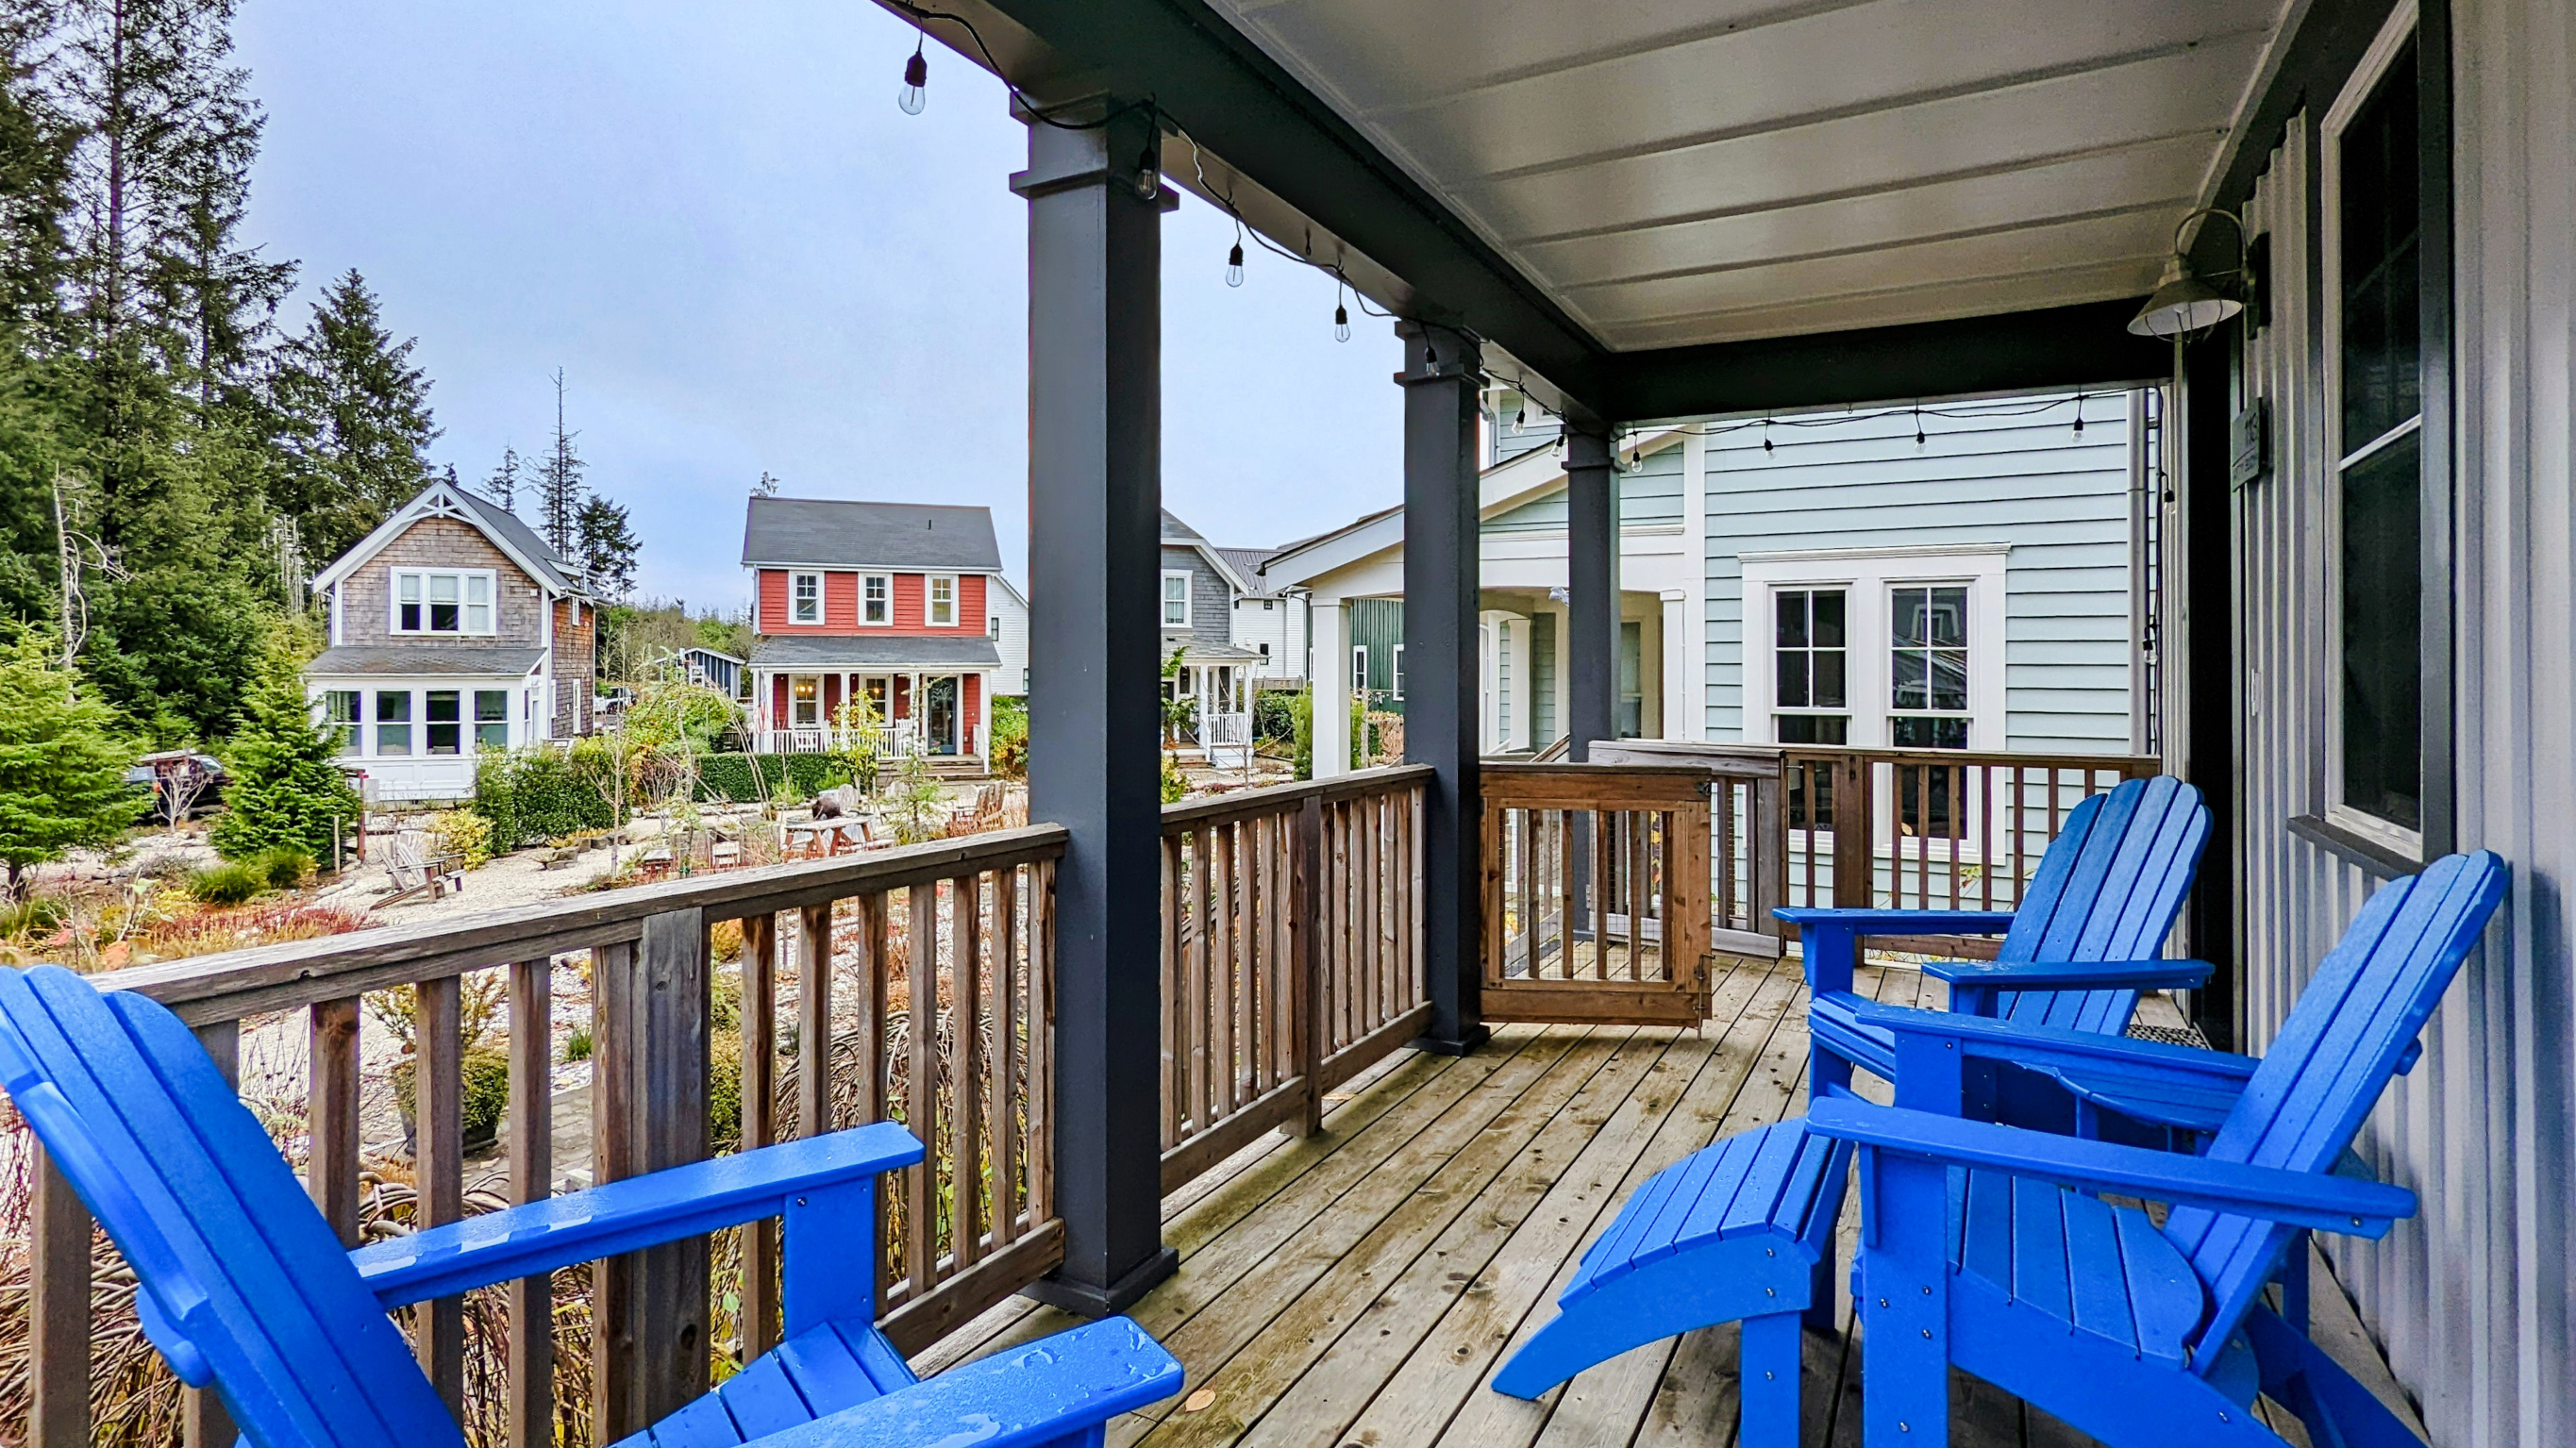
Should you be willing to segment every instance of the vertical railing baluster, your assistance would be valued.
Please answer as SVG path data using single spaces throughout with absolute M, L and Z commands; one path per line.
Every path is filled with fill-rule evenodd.
M 858 1018 L 848 1033 L 854 1048 L 855 1119 L 865 1124 L 888 1119 L 890 962 L 888 895 L 882 891 L 863 894 L 852 900 L 855 964 L 859 986 Z M 889 1311 L 892 1261 L 901 1244 L 892 1242 L 888 1228 L 894 1203 L 892 1191 L 881 1189 L 876 1195 L 875 1239 L 878 1244 L 875 1289 L 879 1314 Z
M 909 1045 L 907 1126 L 925 1145 L 938 1143 L 937 1088 L 939 1057 L 937 1042 L 938 905 L 936 884 L 924 882 L 909 887 L 910 924 L 906 962 L 907 1028 Z M 939 1198 L 936 1161 L 929 1159 L 904 1171 L 907 1193 L 907 1301 L 921 1301 L 935 1284 Z
M 740 1144 L 745 1152 L 776 1142 L 776 1027 L 777 923 L 774 915 L 764 912 L 741 919 L 740 1098 Z M 775 1344 L 780 1319 L 778 1226 L 766 1218 L 743 1226 L 742 1285 L 739 1295 L 742 1355 L 746 1363 Z
M 993 1169 L 993 1231 L 996 1248 L 1008 1245 L 1019 1237 L 1021 1113 L 1025 1095 L 1020 1076 L 1020 1038 L 1023 1009 L 1019 866 L 1004 863 L 993 870 L 993 943 L 994 1092 L 988 1118 Z
M 414 1076 L 416 1228 L 444 1225 L 462 1219 L 462 1064 L 461 979 L 451 976 L 418 984 L 418 1016 L 415 1026 Z M 416 1308 L 415 1350 L 422 1367 L 451 1411 L 461 1411 L 463 1392 L 463 1299 L 445 1297 Z
M 821 1136 L 834 1128 L 831 1100 L 830 1061 L 832 1041 L 832 906 L 827 904 L 802 907 L 798 913 L 797 964 L 798 994 L 797 1046 L 798 1132 L 803 1137 Z
M 92 1311 L 92 1220 L 67 1179 L 39 1150 L 30 1231 L 31 1394 L 28 1448 L 85 1448 L 90 1441 L 89 1402 Z
M 1210 1017 L 1205 1048 L 1209 1055 L 1210 1114 L 1199 1124 L 1202 1131 L 1231 1112 L 1235 1104 L 1234 1062 L 1233 921 L 1233 829 L 1226 823 L 1201 831 L 1201 867 L 1208 875 L 1202 899 L 1205 920 L 1210 939 L 1201 955 L 1209 974 Z
M 361 1191 L 359 1098 L 360 1088 L 360 1002 L 355 996 L 317 1003 L 308 1010 L 308 1190 L 321 1214 L 346 1246 L 358 1245 Z
M 521 1205 L 545 1200 L 550 1195 L 552 1164 L 551 958 L 541 957 L 513 963 L 509 968 L 508 1119 L 511 1201 Z M 554 1390 L 553 1277 L 542 1273 L 514 1280 L 507 1286 L 509 1442 L 517 1448 L 536 1448 L 553 1442 Z M 752 1083 L 745 1073 L 746 1101 Z
M 1179 1144 L 1186 1110 L 1187 1060 L 1188 1045 L 1185 1004 L 1187 997 L 1183 939 L 1184 909 L 1184 840 L 1180 834 L 1166 834 L 1162 840 L 1161 1060 L 1162 1076 L 1161 1104 L 1163 1115 L 1161 1145 L 1167 1150 Z
M 1302 1106 L 1293 1128 L 1296 1135 L 1311 1135 L 1320 1128 L 1323 1091 L 1316 1066 L 1324 1054 L 1321 1043 L 1326 1005 L 1321 980 L 1324 972 L 1322 884 L 1320 874 L 1324 848 L 1321 802 L 1310 795 L 1299 807 L 1290 843 L 1289 977 L 1290 1015 L 1293 1049 L 1291 1070 L 1304 1082 Z
M 952 1252 L 955 1270 L 962 1271 L 982 1258 L 984 1053 L 981 1028 L 983 925 L 980 876 L 972 873 L 953 878 L 948 887 L 951 907 L 950 1021 L 951 1105 L 951 1195 Z

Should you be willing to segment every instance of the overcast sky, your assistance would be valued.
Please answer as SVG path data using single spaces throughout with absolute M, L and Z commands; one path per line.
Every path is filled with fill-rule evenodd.
M 249 238 L 302 265 L 302 286 L 280 321 L 300 329 L 316 287 L 353 265 L 367 276 L 397 336 L 415 336 L 442 435 L 432 456 L 478 482 L 509 446 L 535 453 L 550 437 L 557 366 L 593 484 L 631 507 L 642 539 L 642 591 L 732 607 L 747 596 L 739 558 L 743 497 L 764 469 L 796 496 L 916 499 L 992 506 L 1009 572 L 1026 582 L 1025 205 L 1005 185 L 1026 154 L 999 83 L 933 42 L 929 107 L 906 117 L 894 101 L 913 32 L 868 0 L 570 0 L 554 3 L 244 0 L 236 38 L 270 120 L 250 207 Z M 1357 316 L 1349 344 L 1332 341 L 1333 280 L 1250 247 L 1247 285 L 1230 290 L 1221 279 L 1232 223 L 1190 196 L 1165 223 L 1165 503 L 1222 545 L 1268 545 L 1320 531 L 1400 499 L 1400 349 L 1383 321 Z

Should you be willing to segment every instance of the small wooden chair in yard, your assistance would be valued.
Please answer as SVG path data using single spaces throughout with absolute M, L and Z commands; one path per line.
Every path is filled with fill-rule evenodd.
M 389 1310 L 763 1218 L 785 1216 L 785 1340 L 706 1395 L 626 1443 L 631 1448 L 681 1448 L 766 1441 L 1098 1448 L 1108 1419 L 1180 1392 L 1182 1367 L 1133 1321 L 1111 1317 L 920 1381 L 873 1323 L 877 1175 L 923 1161 L 922 1145 L 897 1123 L 857 1127 L 652 1173 L 346 1251 L 267 1136 L 184 1024 L 159 1004 L 129 992 L 102 993 L 68 970 L 0 970 L 0 1081 L 67 1180 L 134 1269 L 142 1329 L 185 1384 L 215 1388 L 249 1444 L 271 1448 L 464 1448 L 464 1435 L 387 1314 Z
M 394 836 L 387 846 L 387 869 L 395 891 L 375 902 L 379 907 L 401 903 L 414 898 L 441 899 L 445 894 L 463 891 L 464 862 L 461 856 L 431 854 L 425 838 L 414 831 Z

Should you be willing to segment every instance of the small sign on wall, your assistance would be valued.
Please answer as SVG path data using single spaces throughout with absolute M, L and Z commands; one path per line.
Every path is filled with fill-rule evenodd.
M 2268 466 L 2268 405 L 2266 400 L 2258 397 L 2234 415 L 2231 425 L 2230 479 L 2232 488 L 2241 489 L 2259 480 Z

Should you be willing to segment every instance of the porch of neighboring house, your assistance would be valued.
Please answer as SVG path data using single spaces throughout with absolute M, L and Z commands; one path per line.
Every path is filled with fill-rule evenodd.
M 1192 642 L 1178 650 L 1178 661 L 1168 660 L 1162 687 L 1164 699 L 1177 707 L 1166 723 L 1165 739 L 1185 755 L 1197 758 L 1216 768 L 1237 770 L 1249 767 L 1254 740 L 1253 702 L 1256 674 L 1267 661 L 1259 651 L 1226 644 Z
M 990 671 L 878 668 L 869 669 L 755 669 L 750 737 L 753 752 L 779 754 L 840 752 L 867 747 L 889 761 L 919 750 L 939 768 L 981 773 L 989 744 Z M 865 723 L 851 706 L 865 703 Z

